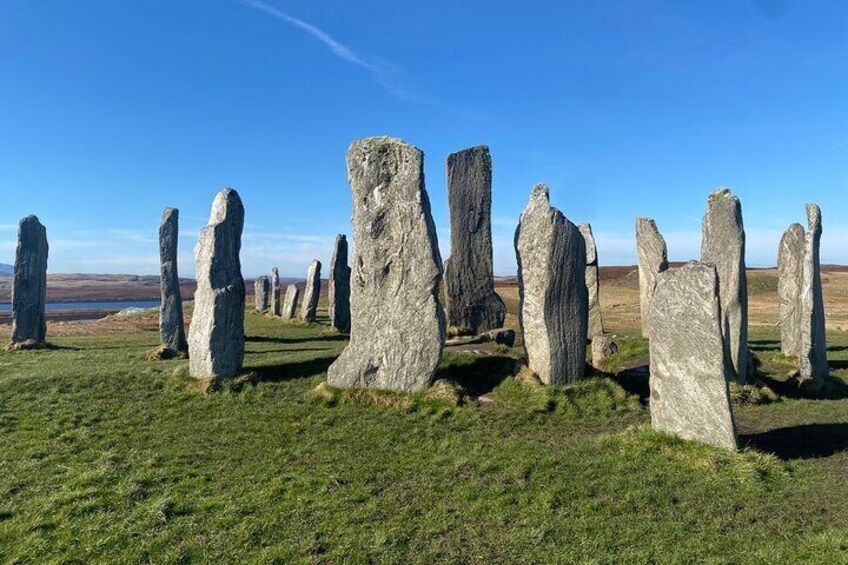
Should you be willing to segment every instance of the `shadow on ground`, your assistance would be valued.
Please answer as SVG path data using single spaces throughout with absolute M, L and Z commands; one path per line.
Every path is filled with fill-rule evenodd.
M 507 356 L 481 356 L 475 358 L 470 362 L 464 362 L 458 361 L 445 367 L 440 368 L 437 372 L 436 379 L 445 379 L 454 381 L 465 390 L 470 397 L 477 397 L 489 393 L 507 378 L 516 374 L 519 365 L 515 358 Z
M 263 343 L 289 344 L 316 341 L 326 341 L 330 342 L 345 341 L 349 339 L 348 334 L 331 334 L 327 335 L 323 335 L 298 338 L 291 338 L 264 336 L 248 336 L 244 339 L 248 342 Z
M 309 360 L 284 363 L 255 367 L 245 367 L 245 369 L 254 372 L 257 376 L 257 381 L 268 382 L 279 382 L 302 378 L 310 377 L 324 373 L 337 357 L 333 355 Z
M 820 458 L 827 457 L 848 449 L 848 423 L 837 423 L 833 424 L 809 424 L 775 429 L 760 433 L 740 436 L 740 444 L 748 446 L 766 452 L 771 453 L 784 460 Z

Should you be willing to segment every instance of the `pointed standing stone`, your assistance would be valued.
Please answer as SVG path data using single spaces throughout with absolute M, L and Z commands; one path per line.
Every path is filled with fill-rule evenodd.
M 714 265 L 718 276 L 722 323 L 722 333 L 724 337 L 727 360 L 730 364 L 732 378 L 741 383 L 746 382 L 748 361 L 747 318 L 747 280 L 745 268 L 745 235 L 740 201 L 728 188 L 722 188 L 710 193 L 702 227 L 701 262 Z
M 799 368 L 801 381 L 813 379 L 817 380 L 826 378 L 830 374 L 827 359 L 825 324 L 825 314 L 823 301 L 819 251 L 822 229 L 820 208 L 814 204 L 806 204 L 808 224 L 804 242 L 804 255 L 802 267 L 802 280 L 800 296 L 801 300 Z
M 245 289 L 239 257 L 244 219 L 244 207 L 236 190 L 228 188 L 217 193 L 212 206 L 209 224 L 200 231 L 195 252 L 197 286 L 192 320 L 189 330 L 189 366 L 191 375 L 200 379 L 225 380 L 235 377 L 241 369 L 244 353 L 244 329 Z
M 730 369 L 725 357 L 716 271 L 712 265 L 690 262 L 682 267 L 669 270 L 659 275 L 649 313 L 651 333 L 650 348 L 650 407 L 652 427 L 662 432 L 732 450 L 736 450 L 736 435 L 728 388 Z
M 299 290 L 295 283 L 290 283 L 287 288 L 281 312 L 281 317 L 284 319 L 291 319 L 295 318 L 297 310 L 297 306 L 299 295 Z
M 800 352 L 801 316 L 801 294 L 805 237 L 804 227 L 794 222 L 784 233 L 781 239 L 778 256 L 778 286 L 779 308 L 779 323 L 781 330 L 781 352 L 787 356 L 798 356 Z
M 339 387 L 369 387 L 409 392 L 421 391 L 430 385 L 442 356 L 446 331 L 444 314 L 438 296 L 442 273 L 442 264 L 428 196 L 424 187 L 423 152 L 399 140 L 385 137 L 356 140 L 348 150 L 347 161 L 354 206 L 352 217 L 354 249 L 352 260 L 350 342 L 341 355 L 328 369 L 328 385 Z
M 579 225 L 579 230 L 584 239 L 586 250 L 586 259 L 585 280 L 588 291 L 589 308 L 588 331 L 588 340 L 604 333 L 599 296 L 599 270 L 596 246 L 590 223 L 583 223 Z
M 334 250 L 330 265 L 330 272 L 328 284 L 328 296 L 329 300 L 328 311 L 331 324 L 335 329 L 341 332 L 350 332 L 350 278 L 351 270 L 348 264 L 348 246 L 345 234 L 338 234 L 335 243 Z
M 273 266 L 270 284 L 270 302 L 271 314 L 274 316 L 279 316 L 281 312 L 281 288 L 278 268 Z
M 169 350 L 179 353 L 186 353 L 188 346 L 186 340 L 183 317 L 182 303 L 177 261 L 179 210 L 172 208 L 166 208 L 163 214 L 159 230 L 160 270 L 160 318 L 159 325 L 161 345 Z
M 257 312 L 262 313 L 268 312 L 269 308 L 270 283 L 268 278 L 265 274 L 256 279 L 254 284 L 255 300 L 255 308 Z
M 668 269 L 667 251 L 666 242 L 658 230 L 655 221 L 649 218 L 639 217 L 636 221 L 636 237 L 638 257 L 638 269 L 640 292 L 640 307 L 642 330 L 643 337 L 650 338 L 649 321 L 650 305 L 654 294 L 657 276 Z
M 533 188 L 528 205 L 523 212 L 515 236 L 515 247 L 518 260 L 518 277 L 520 300 L 520 318 L 530 369 L 537 374 L 542 382 L 551 385 L 571 384 L 585 375 L 587 329 L 588 325 L 588 292 L 585 282 L 586 252 L 584 239 L 577 227 L 558 210 L 550 206 L 548 186 L 541 184 Z
M 447 161 L 447 183 L 451 228 L 451 256 L 445 263 L 446 302 L 445 307 L 449 325 L 467 330 L 475 334 L 502 327 L 504 322 L 506 309 L 502 300 L 494 291 L 491 225 L 491 201 L 492 165 L 488 147 L 479 146 L 448 155 Z
M 316 318 L 318 302 L 320 294 L 321 282 L 321 261 L 317 260 L 313 260 L 309 268 L 305 287 L 304 298 L 301 310 L 300 317 L 304 322 L 314 322 Z
M 46 319 L 45 314 L 48 248 L 46 229 L 34 214 L 20 220 L 12 286 L 12 304 L 13 318 L 11 347 L 28 342 L 27 345 L 43 345 L 46 340 Z

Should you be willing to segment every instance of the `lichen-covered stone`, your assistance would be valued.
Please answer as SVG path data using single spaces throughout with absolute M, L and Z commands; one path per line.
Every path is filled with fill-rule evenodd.
M 301 320 L 308 322 L 314 322 L 316 319 L 318 302 L 320 294 L 321 282 L 321 262 L 317 260 L 313 260 L 309 268 L 306 281 L 303 301 L 300 316 Z
M 280 282 L 279 271 L 277 267 L 273 267 L 270 284 L 270 308 L 272 316 L 279 316 L 281 313 L 281 286 Z
M 666 242 L 658 230 L 655 221 L 649 218 L 639 217 L 636 221 L 636 236 L 638 259 L 638 269 L 640 293 L 640 307 L 642 331 L 643 337 L 650 338 L 649 316 L 650 306 L 654 292 L 658 274 L 668 269 L 667 251 Z
M 445 338 L 445 318 L 438 296 L 442 272 L 442 264 L 423 174 L 423 152 L 397 139 L 377 137 L 355 141 L 348 150 L 347 161 L 354 206 L 352 217 L 354 249 L 351 282 L 351 322 L 350 342 L 341 355 L 328 369 L 328 384 L 338 387 L 368 387 L 409 392 L 422 391 L 429 387 L 442 356 Z
M 618 345 L 610 338 L 612 337 L 600 334 L 593 337 L 591 342 L 592 360 L 592 366 L 603 371 L 607 360 L 618 352 Z
M 350 278 L 351 270 L 348 264 L 348 246 L 346 236 L 342 234 L 337 234 L 330 266 L 328 285 L 328 313 L 331 325 L 340 332 L 350 332 Z
M 825 314 L 823 301 L 819 254 L 822 229 L 820 208 L 814 204 L 806 204 L 808 224 L 804 242 L 804 254 L 802 268 L 802 280 L 800 296 L 801 317 L 800 322 L 799 380 L 803 382 L 811 379 L 818 380 L 826 378 L 829 374 L 827 359 L 825 324 Z
M 295 318 L 297 310 L 297 306 L 299 297 L 299 290 L 296 284 L 292 283 L 287 286 L 287 287 L 281 311 L 281 317 L 286 320 Z
M 523 212 L 515 236 L 515 247 L 518 260 L 518 276 L 520 300 L 520 319 L 530 369 L 537 374 L 543 383 L 553 385 L 568 384 L 581 378 L 585 375 L 586 340 L 588 324 L 588 292 L 585 282 L 586 252 L 584 239 L 577 227 L 558 210 L 550 206 L 548 187 L 540 184 L 533 188 L 528 205 Z
M 580 232 L 584 239 L 586 250 L 586 257 L 585 280 L 588 292 L 589 309 L 588 330 L 587 338 L 591 340 L 595 336 L 600 335 L 604 333 L 599 296 L 599 270 L 596 245 L 591 226 L 589 223 L 583 223 L 579 225 Z
M 262 313 L 268 312 L 269 308 L 269 298 L 271 285 L 267 276 L 265 275 L 261 275 L 254 281 L 255 307 L 256 311 Z
M 802 285 L 805 236 L 804 228 L 800 224 L 792 223 L 781 238 L 778 255 L 778 286 L 779 308 L 779 323 L 781 330 L 781 352 L 787 356 L 798 356 L 800 351 L 801 313 L 801 289 Z
M 185 353 L 188 347 L 185 334 L 181 294 L 177 260 L 179 211 L 173 208 L 166 208 L 163 214 L 159 230 L 160 268 L 160 313 L 159 328 L 161 345 L 178 353 Z
M 12 335 L 12 350 L 16 344 L 28 342 L 41 346 L 46 342 L 46 320 L 45 316 L 48 246 L 46 229 L 35 215 L 30 215 L 20 220 L 12 284 L 12 310 L 13 314 Z

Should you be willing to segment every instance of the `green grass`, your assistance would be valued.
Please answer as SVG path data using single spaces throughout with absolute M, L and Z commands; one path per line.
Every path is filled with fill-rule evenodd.
M 246 367 L 259 381 L 208 395 L 198 392 L 183 360 L 145 362 L 144 354 L 158 343 L 153 330 L 52 340 L 61 348 L 0 354 L 0 560 L 15 563 L 189 563 L 392 562 L 396 563 L 497 562 L 844 562 L 848 549 L 848 399 L 818 400 L 788 393 L 779 402 L 742 404 L 735 407 L 744 450 L 730 453 L 651 432 L 647 407 L 609 378 L 594 377 L 571 387 L 547 388 L 517 380 L 511 351 L 485 358 L 468 354 L 448 354 L 439 371 L 450 390 L 411 396 L 352 393 L 319 386 L 346 341 L 323 325 L 297 325 L 248 314 Z M 839 332 L 830 336 L 835 377 L 846 377 L 848 336 Z M 754 336 L 761 372 L 780 363 L 772 335 Z M 619 355 L 634 360 L 642 347 L 636 338 Z

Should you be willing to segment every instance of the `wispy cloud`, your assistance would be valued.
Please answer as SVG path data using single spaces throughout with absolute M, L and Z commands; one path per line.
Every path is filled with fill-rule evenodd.
M 834 144 L 831 148 L 833 150 L 848 150 L 848 141 L 844 141 L 844 142 Z

